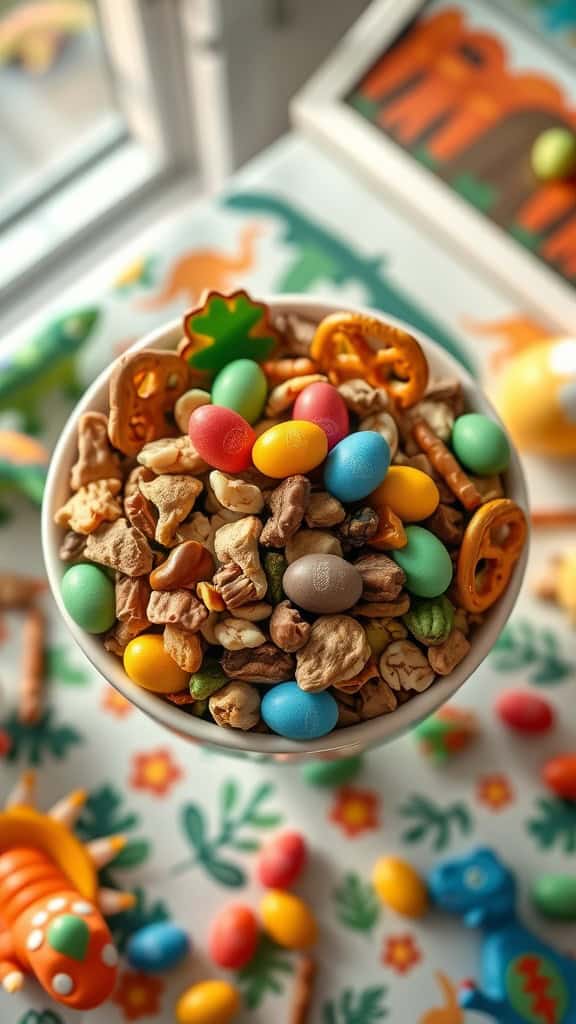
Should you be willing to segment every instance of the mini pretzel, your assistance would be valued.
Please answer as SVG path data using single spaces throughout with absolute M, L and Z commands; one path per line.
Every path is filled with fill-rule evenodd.
M 382 387 L 395 401 L 400 408 L 407 408 L 418 402 L 424 395 L 428 381 L 428 364 L 420 345 L 413 336 L 401 329 L 375 318 L 361 314 L 349 313 L 338 313 L 327 317 L 319 324 L 310 348 L 310 355 L 328 374 L 332 383 L 337 385 L 348 379 L 362 378 L 375 387 Z M 373 348 L 369 339 L 378 343 L 379 347 Z
M 470 511 L 482 504 L 483 496 L 463 470 L 449 450 L 424 420 L 420 419 L 415 422 L 412 428 L 412 436 L 420 448 L 427 456 L 432 466 L 446 483 L 452 492 L 466 509 Z
M 136 455 L 144 445 L 154 440 L 177 435 L 179 431 L 173 419 L 173 408 L 176 401 L 189 387 L 189 368 L 186 362 L 173 352 L 148 349 L 122 358 L 111 376 L 109 392 L 110 411 L 108 425 L 109 438 L 115 448 L 127 455 Z
M 524 511 L 511 499 L 496 499 L 482 505 L 473 515 L 465 531 L 457 562 L 456 577 L 456 589 L 459 603 L 467 612 L 480 613 L 489 608 L 502 594 L 508 585 L 514 566 L 520 555 L 527 537 L 527 524 Z

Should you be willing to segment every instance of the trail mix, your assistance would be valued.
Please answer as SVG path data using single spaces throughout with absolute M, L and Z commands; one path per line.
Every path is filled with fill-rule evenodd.
M 460 380 L 430 380 L 426 357 L 414 337 L 382 320 L 353 313 L 337 313 L 316 324 L 294 315 L 271 317 L 267 307 L 238 291 L 228 297 L 210 292 L 202 308 L 184 316 L 184 336 L 176 351 L 143 350 L 122 356 L 111 373 L 108 414 L 90 410 L 78 422 L 78 455 L 70 474 L 70 496 L 54 517 L 63 530 L 60 555 L 68 566 L 62 580 L 62 597 L 70 616 L 87 631 L 103 635 L 104 648 L 123 660 L 128 678 L 190 713 L 228 728 L 275 733 L 302 741 L 388 713 L 450 672 L 469 654 L 473 629 L 505 590 L 526 538 L 525 513 L 505 495 L 505 473 L 511 452 L 501 426 L 483 415 L 467 412 Z

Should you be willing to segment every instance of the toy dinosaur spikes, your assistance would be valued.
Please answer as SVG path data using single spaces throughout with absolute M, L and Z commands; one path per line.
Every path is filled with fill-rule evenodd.
M 125 845 L 124 836 L 112 836 L 83 845 L 73 834 L 71 827 L 81 810 L 87 795 L 79 789 L 61 800 L 45 815 L 34 807 L 35 775 L 29 772 L 24 774 L 7 801 L 4 812 L 0 813 L 0 982 L 6 991 L 15 992 L 20 988 L 26 973 L 34 974 L 51 998 L 71 1008 L 85 1011 L 99 1006 L 111 993 L 116 983 L 118 955 L 103 915 L 115 913 L 133 906 L 134 898 L 131 894 L 97 887 L 97 870 L 112 860 Z

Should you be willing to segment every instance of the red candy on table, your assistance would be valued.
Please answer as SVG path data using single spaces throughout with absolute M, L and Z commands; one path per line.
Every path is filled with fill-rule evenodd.
M 328 439 L 328 449 L 330 450 L 349 433 L 349 416 L 347 406 L 337 390 L 333 385 L 325 382 L 318 382 L 309 385 L 297 397 L 293 407 L 292 419 L 311 421 L 323 429 Z
M 555 718 L 554 711 L 550 703 L 540 696 L 523 689 L 510 689 L 499 695 L 495 703 L 495 709 L 503 724 L 517 733 L 535 735 L 547 733 L 553 726 Z
M 189 423 L 189 437 L 199 455 L 212 467 L 228 473 L 238 473 L 248 468 L 251 464 L 251 452 L 256 439 L 255 432 L 245 419 L 233 410 L 218 405 L 204 405 L 193 411 Z
M 258 941 L 258 924 L 256 916 L 250 907 L 242 904 L 231 904 L 218 913 L 212 924 L 209 940 L 209 952 L 214 963 L 221 967 L 236 970 L 248 964 L 254 955 Z
M 274 837 L 262 846 L 257 859 L 256 868 L 257 878 L 266 888 L 283 889 L 290 887 L 297 879 L 304 868 L 307 858 L 307 851 L 304 838 L 300 833 L 293 831 L 287 831 Z
M 576 801 L 576 753 L 571 753 L 554 757 L 546 763 L 543 770 L 543 778 L 547 786 L 559 797 L 563 799 Z

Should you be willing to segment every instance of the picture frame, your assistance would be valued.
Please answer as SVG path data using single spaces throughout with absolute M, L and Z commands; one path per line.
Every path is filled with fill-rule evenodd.
M 573 331 L 576 324 L 576 268 L 573 284 L 487 217 L 419 162 L 378 126 L 363 117 L 347 100 L 351 93 L 413 23 L 439 4 L 439 0 L 376 0 L 342 40 L 336 50 L 292 101 L 291 112 L 294 124 L 313 139 L 348 161 L 377 189 L 390 195 L 415 216 L 512 295 L 524 309 L 535 312 L 556 330 Z M 485 0 L 475 0 L 474 15 L 484 6 L 491 17 L 505 17 L 500 7 Z M 456 0 L 448 6 L 456 10 L 470 6 L 470 0 Z M 573 216 L 575 249 L 576 245 L 576 185 L 575 181 Z M 558 61 L 557 49 L 550 47 L 550 60 Z

